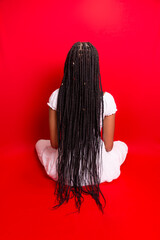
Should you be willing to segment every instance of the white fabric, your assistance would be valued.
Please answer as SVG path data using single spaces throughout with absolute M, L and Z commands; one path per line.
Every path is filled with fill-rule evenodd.
M 105 149 L 104 143 L 101 139 L 102 149 L 102 159 L 100 173 L 100 183 L 105 182 L 110 182 L 119 177 L 121 172 L 120 167 L 125 160 L 128 152 L 128 147 L 124 142 L 120 141 L 114 141 L 112 150 L 108 152 Z M 36 142 L 36 143 L 35 147 L 39 158 L 46 171 L 46 172 L 53 180 L 57 181 L 58 179 L 58 175 L 56 171 L 56 164 L 58 157 L 58 149 L 55 149 L 51 147 L 50 140 L 46 139 L 41 139 Z M 87 185 L 87 180 L 86 178 L 85 183 L 81 183 L 82 187 L 83 186 Z
M 47 102 L 48 106 L 50 106 L 53 110 L 57 110 L 57 99 L 59 91 L 59 88 L 57 89 L 50 95 L 48 103 Z
M 108 152 L 105 150 L 105 146 L 103 141 L 101 139 L 102 149 L 102 154 L 100 157 L 100 161 L 102 158 L 102 162 L 100 162 L 101 169 L 100 170 L 100 175 L 101 183 L 104 182 L 110 182 L 115 179 L 119 177 L 121 170 L 120 172 L 120 167 L 125 160 L 126 156 L 128 152 L 128 147 L 124 142 L 117 140 L 119 141 L 114 141 L 112 150 Z M 39 158 L 46 171 L 46 172 L 52 179 L 56 181 L 58 180 L 58 176 L 56 170 L 56 163 L 58 155 L 58 149 L 55 149 L 51 147 L 51 145 L 50 140 L 46 139 L 41 139 L 36 142 L 36 143 L 35 147 Z M 105 93 L 103 97 L 104 107 L 104 117 L 113 114 L 117 111 L 117 107 L 115 101 L 113 97 L 110 93 L 106 92 Z M 56 89 L 50 96 L 47 104 L 54 110 L 58 109 L 57 108 L 57 100 L 59 89 Z M 87 185 L 87 178 L 86 181 L 82 183 L 81 182 L 82 186 Z M 102 126 L 102 121 L 101 123 L 101 128 Z

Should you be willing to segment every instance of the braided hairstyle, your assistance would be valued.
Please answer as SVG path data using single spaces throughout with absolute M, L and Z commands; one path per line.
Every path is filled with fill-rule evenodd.
M 79 213 L 80 211 L 81 204 L 84 200 L 82 193 L 91 195 L 94 200 L 103 214 L 103 208 L 99 198 L 101 193 L 106 205 L 106 201 L 100 189 L 100 178 L 102 157 L 101 153 L 102 151 L 102 147 L 100 123 L 102 117 L 103 122 L 103 96 L 99 66 L 99 57 L 96 48 L 89 42 L 76 42 L 69 51 L 65 62 L 63 79 L 59 91 L 57 103 L 57 116 L 58 138 L 58 159 L 56 167 L 58 175 L 58 181 L 56 181 L 55 193 L 57 196 L 56 200 L 60 203 L 52 208 L 56 208 L 62 205 L 66 201 L 67 203 L 69 199 L 75 197 L 75 205 Z

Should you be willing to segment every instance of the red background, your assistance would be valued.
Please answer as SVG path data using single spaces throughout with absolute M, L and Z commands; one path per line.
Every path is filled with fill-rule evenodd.
M 159 196 L 158 191 L 159 187 L 160 133 L 159 123 L 160 119 L 159 107 L 160 69 L 160 2 L 155 0 L 150 1 L 112 0 L 53 1 L 49 0 L 41 1 L 35 1 L 1 0 L 0 5 L 0 66 L 1 92 L 0 96 L 1 110 L 0 124 L 1 128 L 1 137 L 0 141 L 1 153 L 1 194 L 2 217 L 1 227 L 3 239 L 38 239 L 48 239 L 52 237 L 70 239 L 77 237 L 97 239 L 101 238 L 106 239 L 158 239 Z M 123 141 L 128 145 L 129 149 L 127 158 L 121 169 L 121 174 L 119 178 L 110 183 L 100 184 L 107 201 L 107 205 L 104 216 L 102 216 L 92 199 L 86 197 L 81 209 L 81 214 L 64 215 L 74 210 L 74 204 L 72 200 L 55 212 L 50 210 L 54 198 L 53 194 L 55 184 L 45 173 L 37 158 L 34 147 L 37 139 L 49 139 L 48 112 L 47 102 L 51 93 L 59 87 L 63 76 L 64 64 L 68 51 L 76 41 L 89 41 L 96 47 L 99 53 L 101 75 L 103 91 L 109 92 L 113 95 L 117 105 L 115 139 Z

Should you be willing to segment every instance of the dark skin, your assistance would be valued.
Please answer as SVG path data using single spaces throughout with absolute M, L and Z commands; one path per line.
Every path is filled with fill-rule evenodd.
M 105 148 L 107 152 L 111 151 L 113 147 L 114 136 L 115 124 L 115 114 L 113 114 L 109 116 L 105 116 L 103 123 L 104 123 L 103 128 L 103 137 Z M 58 149 L 58 139 L 57 122 L 57 114 L 56 110 L 53 110 L 53 109 L 49 107 L 49 122 L 50 138 L 51 146 L 56 149 Z M 104 96 L 104 93 L 103 94 Z

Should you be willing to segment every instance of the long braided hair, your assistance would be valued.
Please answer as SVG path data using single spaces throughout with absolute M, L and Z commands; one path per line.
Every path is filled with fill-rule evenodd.
M 75 197 L 75 203 L 76 207 L 80 213 L 81 204 L 84 200 L 82 193 L 91 195 L 94 200 L 103 214 L 103 208 L 99 198 L 101 193 L 106 205 L 106 201 L 100 189 L 100 182 L 102 151 L 100 121 L 103 120 L 103 96 L 99 66 L 99 57 L 96 48 L 89 42 L 76 42 L 69 51 L 65 62 L 63 79 L 59 91 L 57 103 L 57 116 L 58 138 L 58 159 L 56 167 L 58 174 L 58 181 L 56 181 L 55 193 L 57 196 L 56 200 L 60 203 L 52 208 L 60 207 L 66 200 L 67 203 L 70 198 Z

